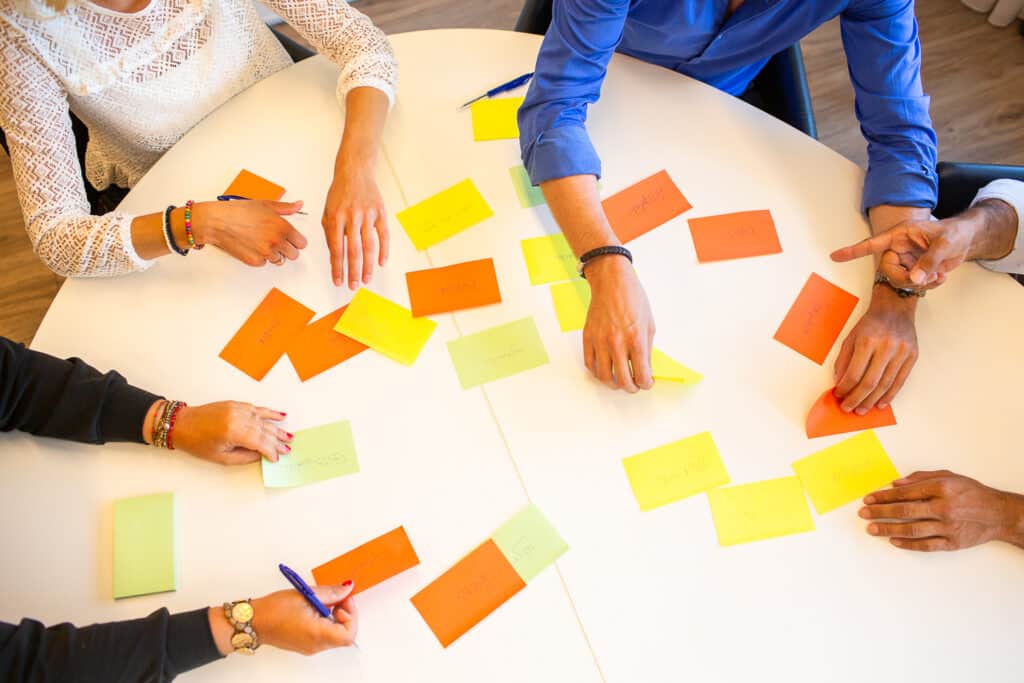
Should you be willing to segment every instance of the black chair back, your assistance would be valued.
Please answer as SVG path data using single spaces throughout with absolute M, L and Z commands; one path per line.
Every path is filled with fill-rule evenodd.
M 934 212 L 935 217 L 942 219 L 955 215 L 967 209 L 978 191 L 990 182 L 997 179 L 1010 179 L 1024 181 L 1024 167 L 1018 166 L 970 163 L 941 162 L 936 166 L 939 182 L 938 204 Z

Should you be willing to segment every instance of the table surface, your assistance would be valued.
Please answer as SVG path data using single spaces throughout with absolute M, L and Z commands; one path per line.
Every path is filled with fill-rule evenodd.
M 775 329 L 812 270 L 863 298 L 846 331 L 864 309 L 872 264 L 832 265 L 828 251 L 867 234 L 858 206 L 863 173 L 850 162 L 759 111 L 688 78 L 617 55 L 612 61 L 601 101 L 592 107 L 589 128 L 604 161 L 606 196 L 664 167 L 696 208 L 631 244 L 657 319 L 659 347 L 707 376 L 696 388 L 660 385 L 636 397 L 608 390 L 585 374 L 578 333 L 560 333 L 546 287 L 530 287 L 518 242 L 558 230 L 547 208 L 520 209 L 507 172 L 519 162 L 516 141 L 473 143 L 469 116 L 454 105 L 506 78 L 532 69 L 540 38 L 507 32 L 446 29 L 393 36 L 402 72 L 397 102 L 387 128 L 379 181 L 391 214 L 393 257 L 371 289 L 406 305 L 405 271 L 493 256 L 503 296 L 502 305 L 437 316 L 438 328 L 412 369 L 367 352 L 303 384 L 284 359 L 259 384 L 218 359 L 219 350 L 273 285 L 324 315 L 351 297 L 331 286 L 319 219 L 344 118 L 334 99 L 335 66 L 318 57 L 279 73 L 233 99 L 183 138 L 136 186 L 123 205 L 130 212 L 217 194 L 243 165 L 288 187 L 288 198 L 305 198 L 310 215 L 294 219 L 311 240 L 301 259 L 283 268 L 250 269 L 213 249 L 126 278 L 66 281 L 38 333 L 33 348 L 119 370 L 136 384 L 195 404 L 234 397 L 288 411 L 290 431 L 339 419 L 352 420 L 361 473 L 289 491 L 264 490 L 258 466 L 224 469 L 186 456 L 126 444 L 101 448 L 0 434 L 0 510 L 5 560 L 0 565 L 0 618 L 85 623 L 141 616 L 160 606 L 183 610 L 284 588 L 275 564 L 284 561 L 302 572 L 403 523 L 423 563 L 361 596 L 360 647 L 307 658 L 267 648 L 251 659 L 230 658 L 189 675 L 192 680 L 499 681 L 648 681 L 764 679 L 862 681 L 880 672 L 890 679 L 1018 681 L 1024 552 L 998 544 L 953 554 L 903 553 L 865 534 L 854 503 L 815 519 L 815 532 L 728 548 L 719 547 L 704 495 L 641 514 L 622 471 L 622 457 L 710 429 L 735 484 L 789 475 L 791 462 L 842 438 L 805 439 L 802 419 L 814 399 L 829 386 L 837 346 L 821 368 L 771 339 Z M 1013 389 L 1024 384 L 1018 344 L 1024 332 L 1024 291 L 1008 278 L 967 265 L 919 306 L 921 360 L 894 407 L 900 424 L 877 432 L 900 472 L 949 467 L 1001 488 L 1024 490 L 1024 464 L 1017 441 L 1021 411 Z M 408 600 L 529 500 L 536 502 L 571 545 L 562 559 L 449 648 L 442 649 Z M 117 601 L 111 595 L 111 501 L 164 489 L 176 493 L 177 592 Z M 533 315 L 552 363 L 477 389 L 461 390 L 445 347 L 449 339 Z M 698 266 L 684 218 L 765 207 L 772 211 L 784 250 L 781 255 Z M 468 176 L 473 179 L 497 215 L 425 252 L 416 252 L 392 214 Z

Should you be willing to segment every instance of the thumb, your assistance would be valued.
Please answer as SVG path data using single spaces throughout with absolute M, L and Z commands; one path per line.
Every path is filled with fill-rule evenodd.
M 299 200 L 294 202 L 269 202 L 270 207 L 277 213 L 280 215 L 290 215 L 296 213 L 302 209 L 303 205 L 303 201 Z
M 883 253 L 891 247 L 892 241 L 892 235 L 891 231 L 887 231 L 878 235 L 861 241 L 855 244 L 844 247 L 832 252 L 830 256 L 833 261 L 838 262 L 844 262 L 870 255 L 875 255 Z
M 313 588 L 313 592 L 319 600 L 327 606 L 332 606 L 342 602 L 351 595 L 354 590 L 354 581 L 348 580 L 343 583 L 323 586 L 318 586 Z
M 920 285 L 928 283 L 937 274 L 942 263 L 953 255 L 951 245 L 944 240 L 938 239 L 929 248 L 918 260 L 908 276 L 914 284 Z

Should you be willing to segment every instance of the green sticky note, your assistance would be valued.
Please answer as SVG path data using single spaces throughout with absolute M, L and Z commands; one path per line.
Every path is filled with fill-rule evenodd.
M 623 464 L 632 489 L 642 512 L 664 505 L 728 483 L 730 479 L 709 431 L 625 458 Z
M 886 486 L 900 476 L 874 431 L 867 430 L 793 463 L 792 467 L 811 499 L 818 514 L 824 514 Z
M 264 486 L 268 488 L 294 487 L 359 472 L 359 466 L 350 421 L 344 420 L 333 423 L 297 431 L 291 444 L 291 452 L 281 456 L 278 462 L 274 463 L 264 458 L 261 463 Z
M 698 383 L 703 380 L 703 375 L 687 367 L 655 348 L 651 352 L 652 375 L 655 380 L 670 381 L 689 384 Z
M 528 174 L 524 166 L 519 165 L 510 168 L 509 173 L 519 201 L 522 208 L 530 208 L 545 204 L 546 201 L 542 191 L 539 187 L 532 185 Z
M 492 539 L 525 583 L 529 582 L 569 549 L 567 544 L 535 505 L 531 503 L 506 522 L 492 535 Z
M 591 293 L 589 285 L 585 280 L 575 280 L 551 285 L 550 292 L 560 328 L 563 332 L 582 330 L 585 325 L 587 312 L 591 301 Z
M 176 590 L 175 552 L 174 545 L 174 497 L 172 493 L 162 493 L 121 499 L 114 502 L 113 575 L 113 595 L 115 599 L 119 598 L 165 592 Z
M 529 317 L 514 322 L 492 328 L 448 342 L 448 349 L 461 385 L 467 389 L 547 364 L 549 360 L 533 318 Z
M 565 237 L 562 233 L 553 235 L 522 240 L 521 245 L 531 284 L 536 285 L 562 281 L 580 279 L 577 270 L 577 260 Z
M 492 210 L 471 179 L 467 179 L 455 185 L 397 213 L 396 217 L 402 225 L 417 250 L 424 250 L 494 215 Z
M 707 494 L 720 545 L 727 546 L 814 530 L 814 524 L 800 480 L 796 477 L 785 477 L 755 483 L 712 489 Z

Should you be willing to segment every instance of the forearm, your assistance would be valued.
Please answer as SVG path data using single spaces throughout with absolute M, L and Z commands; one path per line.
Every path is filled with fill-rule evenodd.
M 356 87 L 346 95 L 345 125 L 335 164 L 335 174 L 358 167 L 375 166 L 380 147 L 383 130 L 389 107 L 387 94 L 373 87 Z
M 596 177 L 592 175 L 576 175 L 547 181 L 540 184 L 541 189 L 556 221 L 576 255 L 580 256 L 593 249 L 603 246 L 620 244 L 619 240 L 609 224 L 601 206 Z
M 1016 242 L 1019 221 L 1014 208 L 1002 200 L 996 199 L 987 199 L 980 202 L 963 214 L 963 218 L 970 221 L 976 226 L 968 255 L 968 260 L 998 260 L 1006 257 L 1013 249 Z

